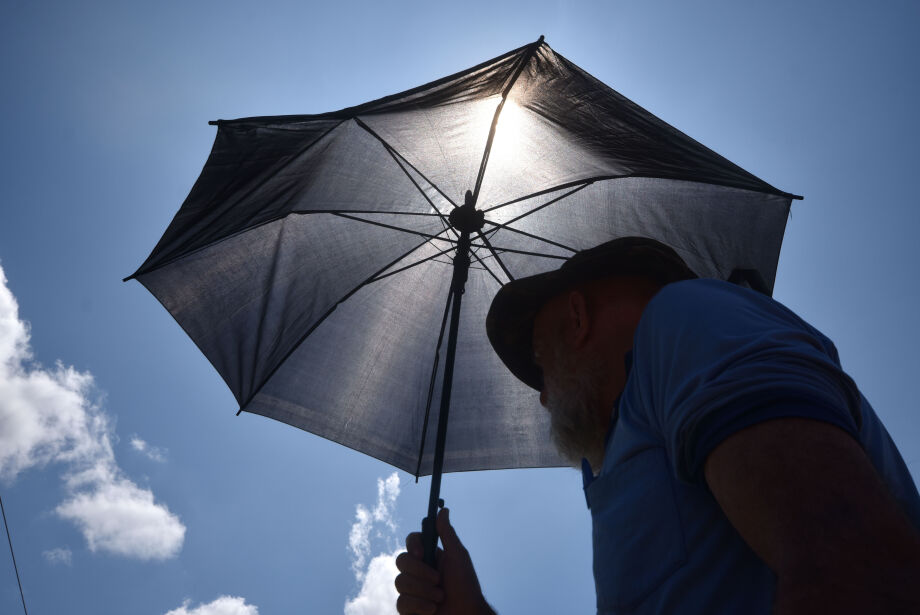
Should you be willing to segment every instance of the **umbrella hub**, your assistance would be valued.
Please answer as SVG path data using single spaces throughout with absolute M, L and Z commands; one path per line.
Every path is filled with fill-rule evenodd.
M 471 197 L 471 193 L 467 190 L 467 196 L 464 205 L 456 208 L 451 211 L 448 218 L 452 227 L 462 233 L 472 234 L 482 229 L 484 225 L 484 211 L 475 209 L 475 203 Z

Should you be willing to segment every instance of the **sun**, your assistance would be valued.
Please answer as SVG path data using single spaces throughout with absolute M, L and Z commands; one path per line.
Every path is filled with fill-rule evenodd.
M 514 100 L 507 98 L 502 106 L 489 154 L 488 165 L 503 166 L 514 159 L 521 149 L 521 131 L 524 124 L 525 111 Z M 473 123 L 477 127 L 476 133 L 482 135 L 484 145 L 497 109 L 501 102 L 501 97 L 496 95 L 483 100 L 478 105 Z
M 521 130 L 524 123 L 524 111 L 513 99 L 506 99 L 500 113 L 490 153 L 490 161 L 503 165 L 518 155 L 521 149 Z

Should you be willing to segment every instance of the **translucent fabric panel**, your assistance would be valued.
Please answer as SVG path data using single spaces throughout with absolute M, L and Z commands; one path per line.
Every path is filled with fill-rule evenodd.
M 454 205 L 463 205 L 465 191 L 474 189 L 495 109 L 500 101 L 499 95 L 484 99 L 467 101 L 434 107 L 424 107 L 400 112 L 362 116 L 362 120 L 407 160 L 430 182 L 439 188 Z
M 485 209 L 513 199 L 525 197 L 539 191 L 581 180 L 605 176 L 624 176 L 633 171 L 616 160 L 604 157 L 585 147 L 578 135 L 572 132 L 562 118 L 547 117 L 518 103 L 512 98 L 506 102 L 500 115 L 480 194 L 479 207 Z
M 145 271 L 245 227 L 240 218 L 249 218 L 254 213 L 267 219 L 273 214 L 264 212 L 272 209 L 272 204 L 250 199 L 248 208 L 245 202 L 255 186 L 266 181 L 339 125 L 342 120 L 329 119 L 293 125 L 237 126 L 230 128 L 219 128 L 207 162 L 191 191 L 153 251 L 137 273 Z
M 629 169 L 631 175 L 703 181 L 759 191 L 779 192 L 772 187 L 643 109 L 553 51 L 547 44 L 537 46 L 527 61 L 527 66 L 515 83 L 508 97 L 558 126 L 568 140 L 577 143 L 587 153 L 605 160 L 605 167 Z
M 163 304 L 219 371 L 239 402 L 243 405 L 327 312 L 378 271 L 427 240 L 418 236 L 328 214 L 293 214 L 198 251 L 180 260 L 138 278 Z M 443 230 L 439 218 L 410 216 L 400 222 L 434 235 Z
M 616 237 L 643 236 L 657 239 L 673 247 L 698 274 L 726 280 L 734 268 L 757 268 L 771 289 L 774 281 L 779 251 L 789 210 L 789 199 L 781 196 L 691 182 L 645 178 L 625 178 L 597 182 L 542 208 L 549 195 L 542 196 L 533 203 L 524 201 L 488 212 L 487 217 L 499 224 L 517 218 L 509 227 L 553 240 L 580 251 Z M 495 246 L 565 255 L 566 251 L 501 228 L 491 235 L 490 242 Z M 515 277 L 530 275 L 560 266 L 545 259 L 535 260 L 509 254 L 504 259 Z
M 410 90 L 327 115 L 340 117 L 344 116 L 365 115 L 371 113 L 388 113 L 414 109 L 428 108 L 468 101 L 485 99 L 499 94 L 511 84 L 515 70 L 524 57 L 528 56 L 529 45 L 511 51 L 471 68 Z
M 452 274 L 452 265 L 427 261 L 362 288 L 347 302 L 341 305 L 301 344 L 250 403 L 245 410 L 275 418 L 364 452 L 413 474 L 417 470 L 434 356 Z M 485 272 L 472 270 L 463 299 L 444 470 L 452 471 L 510 467 L 535 467 L 559 465 L 559 460 L 549 443 L 547 414 L 539 405 L 536 393 L 511 376 L 491 349 L 485 333 L 485 314 L 498 286 Z M 437 378 L 419 475 L 430 474 L 442 384 Z M 436 251 L 426 245 L 414 257 L 427 257 Z M 440 365 L 443 372 L 445 340 Z
M 498 283 L 485 271 L 471 269 L 461 311 L 461 320 L 444 458 L 444 472 L 521 467 L 553 467 L 566 465 L 555 450 L 549 438 L 549 415 L 539 403 L 538 393 L 517 380 L 503 365 L 489 343 L 485 329 L 485 319 L 492 298 L 499 288 Z M 440 389 L 437 389 L 425 449 L 421 462 L 421 475 L 430 474 L 432 470 L 437 424 L 436 411 L 440 402 Z
M 259 155 L 235 164 L 215 164 L 207 169 L 209 191 L 196 185 L 157 247 L 139 271 L 144 272 L 227 237 L 295 212 L 334 210 L 338 211 L 431 212 L 432 207 L 407 174 L 396 162 L 383 145 L 352 120 L 340 124 L 314 141 L 305 141 L 299 149 L 282 153 L 247 142 Z M 259 139 L 273 140 L 275 132 L 287 133 L 279 129 L 232 126 L 220 128 L 226 134 L 257 132 Z M 277 158 L 269 165 L 265 159 L 277 154 Z M 224 146 L 234 138 L 218 139 Z

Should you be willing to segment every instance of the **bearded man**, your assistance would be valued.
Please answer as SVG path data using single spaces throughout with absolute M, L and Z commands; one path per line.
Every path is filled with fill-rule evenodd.
M 519 379 L 540 392 L 540 402 L 551 414 L 551 436 L 562 456 L 583 469 L 586 499 L 593 519 L 594 570 L 598 613 L 762 614 L 920 613 L 920 497 L 902 458 L 870 405 L 841 367 L 833 342 L 767 295 L 723 281 L 698 279 L 673 249 L 649 238 L 621 238 L 573 255 L 559 270 L 510 282 L 494 298 L 486 324 L 491 343 L 503 362 Z M 456 615 L 490 613 L 468 554 L 451 526 L 445 508 L 436 523 L 443 546 L 436 571 L 423 563 L 420 534 L 409 534 L 406 551 L 397 558 L 400 613 Z

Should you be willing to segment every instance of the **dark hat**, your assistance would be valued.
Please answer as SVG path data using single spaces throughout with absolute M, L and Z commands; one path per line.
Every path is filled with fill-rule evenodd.
M 536 314 L 549 299 L 580 283 L 615 276 L 644 276 L 663 284 L 698 277 L 672 248 L 656 240 L 640 237 L 622 237 L 574 254 L 557 270 L 511 281 L 502 287 L 492 301 L 486 320 L 487 335 L 495 351 L 513 374 L 527 385 L 539 391 L 542 387 L 542 371 L 533 361 L 532 338 L 533 325 Z

